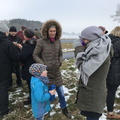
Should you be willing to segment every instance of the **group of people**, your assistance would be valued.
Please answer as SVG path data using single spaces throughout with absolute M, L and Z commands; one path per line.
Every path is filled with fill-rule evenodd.
M 50 103 L 51 103 L 51 99 L 55 94 L 57 92 L 61 109 L 63 114 L 68 118 L 71 119 L 71 114 L 68 112 L 64 94 L 63 86 L 63 82 L 60 70 L 60 66 L 62 65 L 62 50 L 60 38 L 62 34 L 62 30 L 61 26 L 58 21 L 54 20 L 48 20 L 42 25 L 41 32 L 41 37 L 37 29 L 36 32 L 31 29 L 22 26 L 23 31 L 22 32 L 24 37 L 21 37 L 21 31 L 17 33 L 17 29 L 12 25 L 9 30 L 8 26 L 3 23 L 0 23 L 0 85 L 0 115 L 1 117 L 9 112 L 8 90 L 9 86 L 12 86 L 12 71 L 16 72 L 17 82 L 18 87 L 23 87 L 21 78 L 27 81 L 28 86 L 29 90 L 29 96 L 27 101 L 24 101 L 24 104 L 31 104 L 34 117 L 38 120 L 43 120 L 45 114 L 51 110 Z M 119 68 L 120 64 L 119 59 L 120 51 L 119 47 L 120 31 L 120 27 L 116 27 L 111 33 L 110 35 L 105 34 L 108 32 L 104 27 L 100 26 L 91 26 L 86 28 L 81 32 L 80 39 L 75 41 L 74 42 L 76 65 L 80 73 L 78 85 L 78 89 L 76 97 L 76 104 L 82 115 L 86 116 L 88 120 L 99 120 L 100 116 L 101 116 L 106 103 L 108 112 L 107 117 L 110 118 L 120 118 L 120 115 L 114 114 L 113 109 L 115 97 L 115 94 L 120 83 L 119 81 L 120 75 Z M 51 85 L 55 85 L 54 89 L 50 89 Z M 23 66 L 21 71 L 20 66 Z
M 61 77 L 60 67 L 62 64 L 62 51 L 60 38 L 62 33 L 62 29 L 60 23 L 54 20 L 47 20 L 43 25 L 41 31 L 42 37 L 43 38 L 39 39 L 34 35 L 38 32 L 36 30 L 35 33 L 32 29 L 28 29 L 28 28 L 24 29 L 23 33 L 24 37 L 24 41 L 21 43 L 17 41 L 11 40 L 10 39 L 8 35 L 12 32 L 13 37 L 16 37 L 16 31 L 15 27 L 11 25 L 10 29 L 4 23 L 0 23 L 0 43 L 1 47 L 0 49 L 1 53 L 0 58 L 1 58 L 0 63 L 0 72 L 4 74 L 0 74 L 0 95 L 2 99 L 0 99 L 0 116 L 2 116 L 6 114 L 8 114 L 9 110 L 8 103 L 9 103 L 8 98 L 8 90 L 9 86 L 12 82 L 11 77 L 13 69 L 13 63 L 16 63 L 16 61 L 20 64 L 22 68 L 21 73 L 21 77 L 22 79 L 27 81 L 28 86 L 29 90 L 29 96 L 27 101 L 24 101 L 24 104 L 31 104 L 33 112 L 34 115 L 37 120 L 42 120 L 44 116 L 44 114 L 50 110 L 50 106 L 49 102 L 50 98 L 54 95 L 56 90 L 58 94 L 60 105 L 62 112 L 67 118 L 71 118 L 71 116 L 67 109 L 63 88 L 62 83 L 63 85 L 62 75 Z M 36 71 L 34 75 L 31 69 L 30 71 L 29 69 L 31 65 L 33 65 L 32 69 L 33 68 L 35 67 Z M 54 85 L 56 86 L 54 90 L 49 90 L 50 85 Z M 20 81 L 20 85 L 18 81 L 17 80 L 17 86 L 22 85 Z M 34 66 L 36 62 L 38 66 Z M 46 70 L 48 71 L 48 76 L 47 78 L 47 74 Z M 31 79 L 31 76 L 35 76 L 33 77 Z M 44 67 L 45 69 L 41 69 Z M 17 36 L 18 37 L 20 38 L 20 36 Z M 42 113 L 41 111 L 42 108 Z

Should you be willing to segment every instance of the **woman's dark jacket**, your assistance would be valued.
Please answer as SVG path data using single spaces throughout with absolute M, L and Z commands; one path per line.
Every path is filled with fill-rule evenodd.
M 12 69 L 12 62 L 15 61 L 19 60 L 19 54 L 15 46 L 8 38 L 5 34 L 5 33 L 0 32 L 0 82 L 7 80 L 9 80 L 11 75 Z
M 107 85 L 120 85 L 120 37 L 117 37 L 110 34 L 109 37 L 111 38 L 113 46 L 114 53 L 112 58 L 111 59 L 111 63 L 109 71 L 107 78 Z
M 31 77 L 31 74 L 29 72 L 29 68 L 31 65 L 32 64 L 36 62 L 33 60 L 33 56 L 32 55 L 36 45 L 37 39 L 31 38 L 33 39 L 28 40 L 27 39 L 23 45 L 22 51 L 20 57 L 20 58 L 22 65 L 22 79 L 25 80 L 29 81 Z

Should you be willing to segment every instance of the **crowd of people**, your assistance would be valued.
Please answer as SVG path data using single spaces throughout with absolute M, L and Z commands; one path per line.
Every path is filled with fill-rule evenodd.
M 61 43 L 60 39 L 62 34 L 62 30 L 61 26 L 59 22 L 55 20 L 47 20 L 42 26 L 41 30 L 33 30 L 24 26 L 21 26 L 21 30 L 19 32 L 14 25 L 9 28 L 5 23 L 0 22 L 0 118 L 9 113 L 9 98 L 8 92 L 9 88 L 13 85 L 12 73 L 16 73 L 16 83 L 18 87 L 23 87 L 22 79 L 27 81 L 29 93 L 28 100 L 23 102 L 26 105 L 30 104 L 32 109 L 33 114 L 36 120 L 44 120 L 44 115 L 51 110 L 50 103 L 51 98 L 57 93 L 58 95 L 60 106 L 63 114 L 69 119 L 71 119 L 71 115 L 67 108 L 63 87 L 63 80 L 61 75 L 60 68 L 62 64 L 62 50 Z M 102 26 L 90 26 L 82 30 L 78 40 L 75 40 L 73 44 L 75 49 L 75 56 L 76 66 L 78 69 L 80 74 L 79 78 L 78 87 L 76 95 L 76 99 L 75 103 L 80 112 L 81 115 L 86 116 L 87 120 L 99 120 L 99 119 L 103 112 L 105 105 L 107 105 L 107 118 L 120 118 L 119 114 L 114 113 L 114 108 L 115 94 L 120 83 L 120 49 L 119 45 L 120 35 L 120 26 L 115 27 L 109 35 L 107 30 Z M 50 89 L 51 85 L 55 85 L 54 89 Z

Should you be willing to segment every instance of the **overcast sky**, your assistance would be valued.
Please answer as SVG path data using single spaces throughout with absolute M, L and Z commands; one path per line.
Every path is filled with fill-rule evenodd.
M 64 32 L 73 32 L 80 33 L 82 29 L 89 26 L 94 25 L 98 26 L 101 25 L 107 28 L 109 32 L 115 27 L 118 25 L 120 25 L 120 23 L 116 22 L 114 22 L 110 16 L 114 14 L 117 8 L 117 6 L 120 2 L 120 0 L 1 0 L 0 5 L 0 20 L 9 20 L 11 19 L 18 18 L 30 20 L 35 20 L 43 22 L 50 19 L 55 19 L 60 23 L 62 27 Z

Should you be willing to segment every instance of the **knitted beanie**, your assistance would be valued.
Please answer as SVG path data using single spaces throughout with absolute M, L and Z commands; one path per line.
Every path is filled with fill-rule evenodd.
M 36 63 L 32 64 L 29 68 L 29 73 L 34 76 L 41 76 L 42 72 L 45 71 L 47 66 L 42 64 Z
M 16 27 L 12 26 L 11 26 L 9 30 L 9 32 L 17 32 L 17 31 Z
M 7 25 L 2 22 L 0 22 L 0 32 L 6 33 L 4 32 L 9 32 L 9 29 Z
M 101 37 L 99 36 L 101 36 L 103 35 L 103 31 L 99 28 L 95 26 L 91 26 L 86 28 L 81 32 L 81 35 L 79 36 L 80 38 L 92 41 L 97 39 Z

